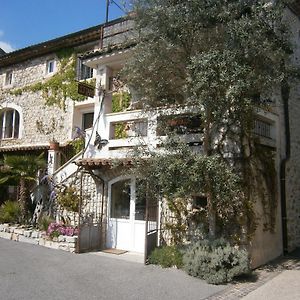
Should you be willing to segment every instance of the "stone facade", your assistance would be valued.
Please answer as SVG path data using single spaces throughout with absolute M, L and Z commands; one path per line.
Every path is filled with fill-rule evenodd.
M 44 56 L 36 59 L 17 64 L 7 68 L 2 68 L 0 72 L 0 106 L 3 108 L 16 108 L 20 115 L 20 127 L 19 138 L 15 139 L 3 139 L 0 146 L 25 145 L 37 145 L 48 144 L 50 140 L 56 139 L 59 142 L 65 142 L 72 139 L 72 121 L 74 104 L 72 100 L 67 101 L 66 111 L 58 107 L 46 105 L 41 91 L 36 92 L 24 91 L 20 95 L 16 95 L 9 93 L 15 89 L 21 89 L 32 84 L 46 80 L 50 78 L 46 73 L 47 60 L 48 61 L 56 56 L 52 55 Z M 12 85 L 5 85 L 5 80 L 7 72 L 13 72 Z M 44 131 L 38 130 L 38 123 L 42 124 Z
M 296 247 L 300 247 L 300 117 L 300 89 L 299 80 L 290 83 L 289 113 L 290 139 L 290 156 L 288 159 L 286 166 L 286 198 L 287 218 L 288 250 L 291 251 Z M 291 40 L 294 46 L 294 52 L 291 58 L 291 63 L 298 68 L 300 67 L 300 52 L 299 33 L 300 23 L 299 18 L 290 11 L 287 11 L 286 17 L 291 29 Z M 283 136 L 285 133 L 283 130 Z

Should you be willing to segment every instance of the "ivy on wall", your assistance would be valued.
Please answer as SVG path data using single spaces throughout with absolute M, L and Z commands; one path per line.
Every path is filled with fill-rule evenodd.
M 129 106 L 131 102 L 131 94 L 125 91 L 120 91 L 122 92 L 117 92 L 113 93 L 112 98 L 112 112 L 121 112 L 127 109 Z
M 49 105 L 56 105 L 61 108 L 65 110 L 65 104 L 67 97 L 75 101 L 83 101 L 86 97 L 77 93 L 78 86 L 76 72 L 76 50 L 69 48 L 60 50 L 56 53 L 58 60 L 58 71 L 49 78 L 44 81 L 40 82 L 20 88 L 14 89 L 9 90 L 9 94 L 19 96 L 24 92 L 33 92 L 31 93 L 41 92 L 46 104 Z M 95 87 L 96 81 L 95 79 L 92 79 L 87 82 Z

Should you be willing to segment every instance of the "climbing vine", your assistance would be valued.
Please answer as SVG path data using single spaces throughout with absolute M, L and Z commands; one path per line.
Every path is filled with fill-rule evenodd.
M 119 91 L 121 92 L 117 92 L 113 93 L 112 100 L 112 112 L 121 112 L 125 110 L 129 107 L 131 100 L 131 94 L 125 91 Z
M 79 207 L 80 197 L 78 189 L 74 186 L 67 186 L 57 193 L 57 202 L 60 206 L 68 211 L 73 212 L 78 212 Z
M 70 48 L 60 50 L 56 53 L 58 60 L 58 71 L 49 78 L 42 82 L 38 82 L 34 84 L 25 86 L 25 87 L 14 89 L 9 90 L 10 95 L 20 95 L 24 92 L 33 92 L 31 93 L 41 92 L 46 104 L 49 105 L 56 105 L 61 108 L 65 110 L 66 99 L 69 98 L 75 101 L 81 101 L 87 98 L 82 95 L 78 94 L 78 86 L 76 74 L 76 59 L 77 55 L 75 49 Z M 92 79 L 87 82 L 91 85 L 95 86 L 96 80 Z

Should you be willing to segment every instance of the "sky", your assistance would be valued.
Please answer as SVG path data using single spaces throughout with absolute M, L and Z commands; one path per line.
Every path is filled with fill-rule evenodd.
M 4 51 L 9 52 L 49 40 L 103 23 L 105 22 L 106 10 L 106 0 L 0 0 L 0 46 Z M 109 6 L 109 20 L 123 16 L 124 12 L 116 5 L 109 0 L 111 4 Z M 120 6 L 122 6 L 123 0 L 112 0 Z

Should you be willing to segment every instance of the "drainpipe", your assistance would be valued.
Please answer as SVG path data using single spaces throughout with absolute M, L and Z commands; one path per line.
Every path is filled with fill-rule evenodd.
M 290 158 L 290 135 L 289 112 L 289 105 L 288 100 L 289 102 L 290 87 L 285 79 L 281 87 L 281 93 L 283 104 L 284 117 L 285 137 L 285 158 L 281 160 L 280 167 L 280 181 L 281 209 L 282 227 L 282 231 L 283 253 L 284 255 L 288 253 L 288 239 L 287 220 L 287 216 L 286 193 L 286 165 Z

